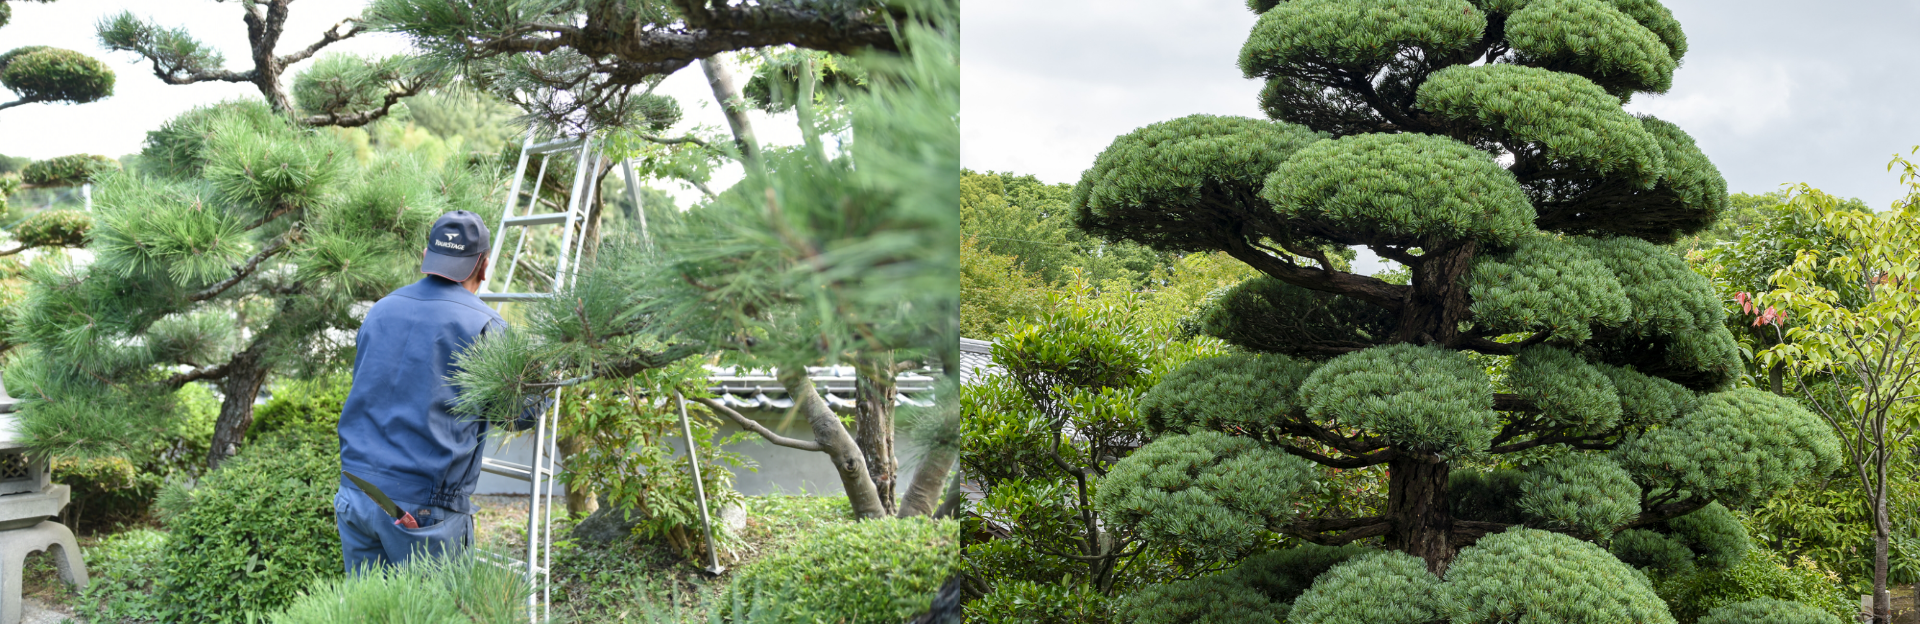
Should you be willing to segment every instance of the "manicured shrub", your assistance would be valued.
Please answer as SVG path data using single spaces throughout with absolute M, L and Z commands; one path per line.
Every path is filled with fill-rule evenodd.
M 21 171 L 21 176 L 24 183 L 42 186 L 67 186 L 84 184 L 93 181 L 101 176 L 121 169 L 121 165 L 116 161 L 108 157 L 99 155 L 73 154 L 33 162 Z
M 1121 621 L 1133 624 L 1273 624 L 1286 621 L 1289 610 L 1288 604 L 1271 600 L 1268 596 L 1241 581 L 1231 570 L 1187 580 L 1148 586 L 1125 597 L 1116 607 Z
M 1442 595 L 1448 617 L 1454 624 L 1545 624 L 1567 622 L 1634 622 L 1644 624 L 1671 624 L 1675 621 L 1644 576 L 1595 545 L 1560 533 L 1524 528 L 1515 528 L 1486 537 L 1460 552 L 1446 572 Z
M 20 245 L 28 247 L 60 246 L 65 247 L 80 247 L 85 245 L 87 235 L 93 224 L 93 218 L 85 212 L 66 210 L 50 210 L 34 214 L 12 228 L 9 232 Z
M 105 63 L 81 53 L 65 49 L 33 46 L 31 50 L 0 61 L 0 84 L 27 100 L 78 103 L 92 102 L 113 95 L 115 74 Z
M 1098 504 L 1116 522 L 1131 526 L 1149 539 L 1180 539 L 1198 554 L 1216 560 L 1229 560 L 1260 545 L 1263 530 L 1290 514 L 1289 499 L 1313 482 L 1318 472 L 1309 462 L 1245 438 L 1206 431 L 1194 434 L 1164 436 L 1136 451 L 1109 474 L 1096 495 Z
M 1695 567 L 1694 561 L 1695 555 L 1683 542 L 1653 530 L 1631 529 L 1614 534 L 1609 551 L 1624 563 L 1659 574 L 1674 575 L 1691 573 Z
M 1708 615 L 1698 620 L 1697 624 L 1842 624 L 1841 618 L 1803 603 L 1771 599 L 1756 599 L 1716 608 Z
M 965 604 L 966 621 L 977 624 L 1107 624 L 1110 620 L 1108 616 L 1108 598 L 1084 585 L 1067 587 L 1056 584 L 1016 581 L 1000 583 L 990 594 Z
M 316 580 L 284 610 L 266 619 L 273 624 L 387 623 L 396 624 L 511 624 L 525 621 L 527 598 L 531 590 L 521 573 L 468 556 L 451 559 L 424 557 L 411 560 L 407 565 L 352 577 L 325 577 Z
M 1439 619 L 1442 594 L 1440 580 L 1427 571 L 1425 563 L 1419 558 L 1399 552 L 1381 552 L 1353 559 L 1334 567 L 1324 574 L 1294 602 L 1288 622 L 1322 624 L 1422 624 Z
M 1602 455 L 1567 455 L 1527 470 L 1521 486 L 1522 493 L 1516 506 L 1531 519 L 1529 524 L 1543 528 L 1565 531 L 1588 538 L 1609 535 L 1639 514 L 1641 491 L 1626 471 Z
M 730 585 L 718 620 L 738 624 L 836 624 L 897 623 L 926 612 L 940 586 L 960 569 L 958 523 L 951 520 L 932 521 L 922 518 L 883 518 L 823 528 L 786 551 L 743 567 Z
M 270 612 L 287 604 L 314 579 L 342 575 L 342 558 L 332 503 L 340 477 L 337 439 L 289 436 L 256 440 L 184 494 L 183 508 L 166 523 L 171 535 L 162 562 L 161 604 L 171 620 L 187 622 L 244 622 L 248 612 Z

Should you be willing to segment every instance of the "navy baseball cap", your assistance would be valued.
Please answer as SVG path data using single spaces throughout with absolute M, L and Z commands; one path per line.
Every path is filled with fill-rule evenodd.
M 443 214 L 431 228 L 429 241 L 422 261 L 421 272 L 435 275 L 457 282 L 462 282 L 472 275 L 478 261 L 490 250 L 490 234 L 478 215 L 469 211 L 457 210 Z

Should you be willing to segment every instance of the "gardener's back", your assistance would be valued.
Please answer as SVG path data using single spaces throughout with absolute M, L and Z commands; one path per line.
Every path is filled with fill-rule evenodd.
M 448 381 L 455 354 L 489 331 L 505 331 L 505 321 L 474 294 L 486 271 L 487 230 L 472 212 L 457 211 L 443 215 L 433 228 L 421 270 L 429 275 L 380 299 L 367 313 L 357 336 L 353 381 L 339 423 L 343 471 L 372 485 L 363 489 L 344 476 L 335 503 L 346 568 L 351 570 L 371 563 L 402 563 L 417 549 L 438 552 L 461 549 L 471 541 L 472 524 L 470 496 L 478 478 L 485 421 L 452 414 L 456 390 Z M 378 501 L 379 494 L 389 498 L 407 522 L 397 521 Z

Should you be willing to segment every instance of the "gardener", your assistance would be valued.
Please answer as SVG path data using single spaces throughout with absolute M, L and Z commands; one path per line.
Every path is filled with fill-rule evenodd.
M 338 424 L 344 473 L 365 481 L 369 487 L 358 486 L 345 474 L 334 502 L 346 569 L 351 573 L 375 564 L 400 564 L 416 553 L 454 553 L 470 545 L 473 528 L 471 496 L 478 478 L 486 421 L 452 414 L 456 391 L 449 381 L 455 354 L 486 333 L 506 330 L 505 320 L 475 295 L 488 272 L 489 232 L 475 213 L 455 210 L 441 216 L 432 227 L 421 267 L 425 277 L 382 298 L 368 311 L 357 336 L 353 381 Z M 529 409 L 518 429 L 529 424 L 538 407 Z M 391 511 L 380 502 L 384 496 L 397 508 Z

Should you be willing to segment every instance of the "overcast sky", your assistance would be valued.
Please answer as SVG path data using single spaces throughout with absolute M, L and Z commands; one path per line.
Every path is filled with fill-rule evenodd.
M 114 97 L 83 105 L 31 104 L 0 110 L 0 154 L 40 159 L 75 153 L 91 153 L 116 157 L 139 152 L 147 131 L 196 106 L 238 97 L 259 98 L 259 92 L 250 84 L 208 82 L 183 86 L 163 84 L 152 72 L 150 65 L 131 53 L 105 51 L 95 37 L 94 25 L 103 17 L 127 10 L 170 27 L 182 26 L 224 54 L 230 68 L 243 70 L 251 67 L 240 3 L 203 0 L 61 0 L 48 4 L 12 2 L 12 23 L 0 29 L 0 52 L 34 44 L 74 49 L 103 60 L 117 73 Z M 360 13 L 364 0 L 307 0 L 293 3 L 278 52 L 284 54 L 308 46 L 341 19 Z M 697 64 L 670 77 L 657 92 L 678 97 L 686 114 L 677 131 L 702 123 L 724 129 L 725 121 Z M 376 56 L 408 52 L 411 47 L 406 37 L 370 32 L 331 45 L 322 52 Z M 772 118 L 754 112 L 755 130 L 762 143 L 791 145 L 801 142 L 791 114 Z M 683 184 L 656 181 L 649 184 L 675 194 L 682 208 L 698 197 L 698 192 Z M 716 172 L 713 189 L 722 189 L 740 179 L 738 164 Z M 16 98 L 0 89 L 0 102 Z M 311 60 L 294 66 L 295 73 L 311 64 Z M 747 76 L 736 72 L 743 85 Z M 284 83 L 291 89 L 291 74 Z
M 1686 32 L 1690 49 L 1665 96 L 1638 95 L 1628 108 L 1674 122 L 1690 133 L 1727 179 L 1731 191 L 1759 193 L 1778 189 L 1782 183 L 1806 182 L 1834 194 L 1860 198 L 1880 210 L 1906 193 L 1886 165 L 1896 152 L 1905 155 L 1920 142 L 1920 83 L 1911 67 L 1920 54 L 1920 0 L 1885 0 L 1811 3 L 1770 0 L 1666 0 Z M 1196 113 L 1261 117 L 1256 100 L 1262 83 L 1242 77 L 1236 65 L 1238 50 L 1257 19 L 1239 0 L 967 0 L 963 4 L 962 59 L 962 164 L 968 168 L 1033 174 L 1045 182 L 1074 182 L 1112 138 L 1147 124 Z

